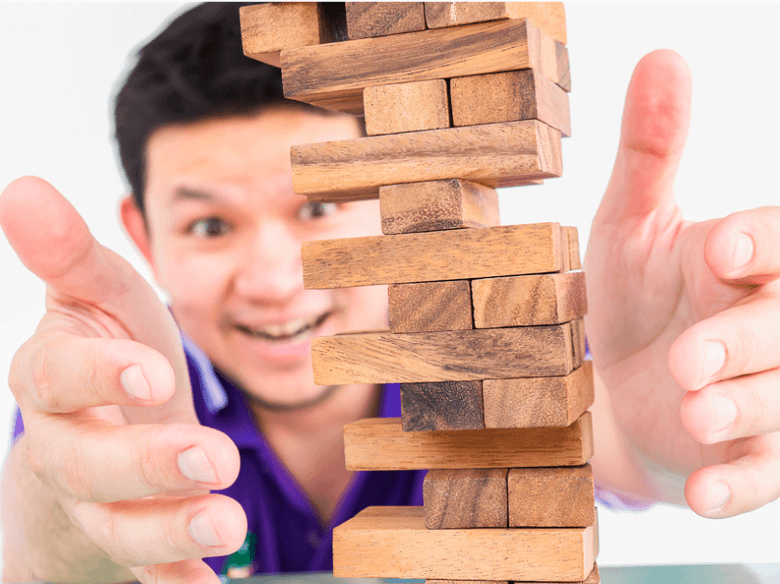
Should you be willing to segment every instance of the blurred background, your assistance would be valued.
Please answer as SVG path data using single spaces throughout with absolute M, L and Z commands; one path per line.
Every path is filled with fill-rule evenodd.
M 778 5 L 696 4 L 566 4 L 573 89 L 570 95 L 573 136 L 564 141 L 564 176 L 537 187 L 506 189 L 500 192 L 503 224 L 555 221 L 578 227 L 583 255 L 591 222 L 610 174 L 617 143 L 623 98 L 633 67 L 643 54 L 658 48 L 673 48 L 687 59 L 694 78 L 693 115 L 689 141 L 676 184 L 677 198 L 684 215 L 691 220 L 717 218 L 742 209 L 780 204 L 780 189 L 776 178 L 780 113 L 777 104 L 780 82 L 776 73 Z M 137 47 L 173 16 L 187 8 L 185 4 L 0 4 L 0 189 L 19 176 L 31 174 L 46 178 L 74 204 L 100 242 L 125 257 L 148 279 L 151 273 L 120 227 L 116 207 L 127 186 L 120 169 L 113 139 L 112 104 L 117 82 L 132 64 Z M 659 505 L 643 513 L 619 513 L 600 509 L 600 565 L 777 562 L 780 542 L 780 502 L 731 520 L 705 520 L 685 508 Z M 0 453 L 9 449 L 15 403 L 6 383 L 13 352 L 32 334 L 43 311 L 44 287 L 17 259 L 4 237 L 0 238 Z

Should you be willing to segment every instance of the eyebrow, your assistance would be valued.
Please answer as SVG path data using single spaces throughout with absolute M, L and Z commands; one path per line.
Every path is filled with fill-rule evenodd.
M 171 202 L 173 203 L 180 200 L 199 200 L 213 202 L 224 202 L 224 200 L 219 196 L 209 192 L 186 187 L 178 187 L 175 191 Z

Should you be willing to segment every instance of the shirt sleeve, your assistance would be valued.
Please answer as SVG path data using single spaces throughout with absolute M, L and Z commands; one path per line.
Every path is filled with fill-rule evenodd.
M 15 409 L 15 418 L 13 436 L 12 445 L 15 444 L 18 439 L 24 432 L 24 425 L 18 405 Z

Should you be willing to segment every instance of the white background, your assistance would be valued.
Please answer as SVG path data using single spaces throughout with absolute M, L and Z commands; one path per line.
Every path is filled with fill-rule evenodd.
M 564 142 L 564 178 L 547 181 L 543 187 L 509 190 L 502 194 L 503 223 L 551 221 L 578 226 L 584 251 L 591 221 L 608 178 L 616 148 L 623 97 L 633 66 L 643 54 L 657 48 L 674 48 L 687 59 L 694 76 L 694 102 L 691 134 L 677 183 L 678 202 L 687 218 L 697 220 L 718 217 L 742 209 L 779 203 L 780 199 L 776 180 L 780 118 L 778 107 L 778 51 L 776 40 L 780 7 L 773 5 L 602 5 L 572 4 L 567 7 L 573 90 L 571 97 L 573 136 Z M 134 50 L 174 12 L 181 10 L 181 4 L 37 5 L 0 5 L 0 189 L 17 177 L 30 173 L 46 178 L 65 194 L 82 214 L 95 235 L 104 244 L 130 259 L 146 277 L 150 274 L 120 228 L 115 208 L 125 189 L 112 140 L 111 109 L 116 82 L 133 58 Z M 780 557 L 780 502 L 738 518 L 718 521 L 701 519 L 686 509 L 661 506 L 640 515 L 601 511 L 601 565 L 653 563 L 777 562 Z M 21 266 L 4 237 L 0 237 L 0 453 L 10 432 L 14 403 L 6 382 L 12 354 L 33 331 L 43 311 L 43 286 Z

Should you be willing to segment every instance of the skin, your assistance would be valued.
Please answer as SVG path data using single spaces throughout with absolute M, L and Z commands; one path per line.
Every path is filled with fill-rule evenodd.
M 246 527 L 243 511 L 233 500 L 203 492 L 229 485 L 239 472 L 236 447 L 220 432 L 196 426 L 181 350 L 172 319 L 145 282 L 119 257 L 98 245 L 65 199 L 40 178 L 15 180 L 0 196 L 0 225 L 22 261 L 48 284 L 47 313 L 34 336 L 18 352 L 11 367 L 11 386 L 28 428 L 9 456 L 3 478 L 6 579 L 86 579 L 85 566 L 110 579 L 133 576 L 144 582 L 217 582 L 198 557 L 228 553 L 241 545 Z M 666 50 L 649 54 L 638 65 L 628 91 L 621 141 L 613 175 L 593 224 L 585 265 L 588 276 L 589 312 L 586 323 L 597 375 L 595 474 L 602 485 L 640 497 L 674 499 L 683 494 L 664 488 L 644 462 L 655 459 L 687 479 L 684 495 L 693 511 L 716 518 L 752 510 L 778 497 L 780 485 L 780 397 L 776 391 L 780 358 L 776 350 L 780 316 L 780 209 L 762 208 L 699 224 L 684 221 L 674 202 L 672 184 L 685 140 L 690 112 L 690 77 L 682 58 Z M 281 366 L 253 359 L 264 352 L 230 326 L 245 319 L 258 325 L 296 296 L 291 280 L 274 275 L 293 255 L 276 264 L 263 249 L 278 239 L 297 241 L 283 225 L 297 224 L 283 194 L 282 180 L 257 182 L 240 160 L 216 157 L 211 173 L 211 156 L 177 170 L 164 163 L 166 139 L 186 149 L 189 128 L 172 129 L 151 142 L 149 234 L 139 235 L 139 217 L 128 201 L 122 204 L 123 222 L 171 296 L 175 318 L 249 393 L 281 405 L 303 404 L 325 391 L 301 380 L 280 393 L 255 378 L 260 369 L 272 377 Z M 190 247 L 169 216 L 171 185 L 185 168 L 209 185 L 213 174 L 241 186 L 225 191 L 238 231 Z M 260 428 L 280 438 L 274 446 L 292 461 L 314 437 L 307 408 L 284 411 L 254 408 Z M 178 453 L 200 446 L 213 481 L 187 480 L 177 467 Z M 122 371 L 139 364 L 150 393 L 147 400 L 132 399 L 122 387 Z M 220 545 L 198 545 L 186 526 L 203 511 Z M 337 391 L 316 406 L 336 418 L 350 418 L 341 401 L 345 392 Z M 207 266 L 220 276 L 201 289 L 177 278 L 197 277 Z M 726 428 L 718 396 L 733 401 L 736 417 Z M 336 297 L 318 293 L 309 300 L 319 309 L 340 305 Z M 358 388 L 364 413 L 373 408 L 372 388 Z M 723 346 L 723 363 L 705 353 L 713 340 Z M 265 195 L 280 204 L 259 205 Z M 739 234 L 747 234 L 754 244 L 745 246 Z M 218 262 L 224 244 L 232 249 Z M 192 216 L 215 214 L 210 207 Z M 265 294 L 275 288 L 276 304 Z M 139 381 L 132 371 L 124 379 Z

